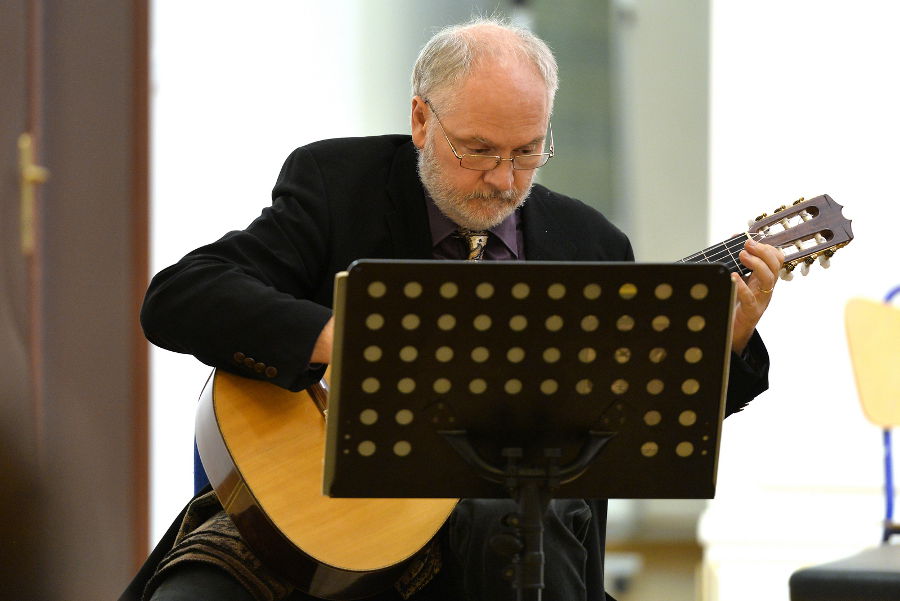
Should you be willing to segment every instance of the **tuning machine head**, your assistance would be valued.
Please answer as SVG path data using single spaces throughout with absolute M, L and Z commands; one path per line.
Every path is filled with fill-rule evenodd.
M 780 270 L 779 275 L 780 278 L 785 281 L 789 281 L 793 280 L 793 273 L 794 265 L 790 264 L 785 264 L 785 266 Z

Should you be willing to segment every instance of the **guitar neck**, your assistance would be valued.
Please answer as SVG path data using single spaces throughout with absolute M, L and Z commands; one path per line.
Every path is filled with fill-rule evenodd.
M 750 270 L 740 262 L 738 256 L 748 238 L 748 234 L 741 234 L 728 240 L 719 243 L 697 252 L 677 261 L 680 263 L 719 263 L 724 264 L 729 271 L 733 273 L 737 273 L 743 276 L 749 275 Z

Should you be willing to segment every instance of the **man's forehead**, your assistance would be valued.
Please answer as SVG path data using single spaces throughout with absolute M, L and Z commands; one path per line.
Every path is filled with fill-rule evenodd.
M 487 111 L 496 108 L 495 104 L 523 113 L 545 113 L 549 107 L 549 95 L 545 82 L 535 68 L 529 65 L 519 65 L 515 68 L 494 68 L 488 67 L 477 69 L 461 83 L 458 91 L 463 101 L 467 98 L 472 99 L 471 109 Z
M 475 144 L 491 148 L 522 147 L 541 143 L 545 140 L 548 129 L 548 122 L 544 115 L 521 115 L 508 111 L 497 114 L 487 113 L 482 110 L 470 111 L 456 110 L 447 132 L 458 141 L 467 144 Z
M 487 143 L 496 143 L 514 138 L 517 144 L 525 144 L 544 140 L 550 120 L 546 110 L 499 103 L 482 103 L 476 98 L 470 98 L 458 103 L 449 120 L 454 136 L 461 139 Z

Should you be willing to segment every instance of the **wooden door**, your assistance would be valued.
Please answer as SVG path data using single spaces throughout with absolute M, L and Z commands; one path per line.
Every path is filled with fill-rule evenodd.
M 4 481 L 0 504 L 0 517 L 5 540 L 14 541 L 3 553 L 10 560 L 3 562 L 11 569 L 3 571 L 11 578 L 5 584 L 17 598 L 36 598 L 42 592 L 26 573 L 39 562 L 40 541 L 30 534 L 39 530 L 42 515 L 38 468 L 38 396 L 35 384 L 37 372 L 32 366 L 32 358 L 38 350 L 34 344 L 32 311 L 36 280 L 32 275 L 38 258 L 26 256 L 22 234 L 22 221 L 18 137 L 34 125 L 30 109 L 29 59 L 26 2 L 14 1 L 0 4 L 0 79 L 4 86 L 2 109 L 0 113 L 0 255 L 0 365 L 4 366 L 0 387 L 0 472 Z
M 137 323 L 137 312 L 147 277 L 147 1 L 82 3 L 59 0 L 5 0 L 0 3 L 0 207 L 0 439 L 2 561 L 5 575 L 0 582 L 0 598 L 67 600 L 116 598 L 147 552 L 147 351 Z

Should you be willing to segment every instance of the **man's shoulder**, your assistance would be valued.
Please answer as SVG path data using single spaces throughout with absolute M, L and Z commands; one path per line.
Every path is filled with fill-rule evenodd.
M 536 183 L 523 209 L 526 228 L 533 236 L 544 238 L 548 235 L 574 243 L 579 250 L 565 259 L 584 260 L 631 260 L 633 255 L 628 237 L 622 231 L 597 209 L 577 199 L 553 191 Z
M 364 155 L 392 155 L 411 142 L 411 136 L 406 134 L 388 134 L 376 136 L 354 137 L 335 138 L 320 140 L 297 148 L 294 152 L 308 152 L 316 156 L 344 156 L 348 153 L 352 153 L 358 157 Z
M 558 218 L 577 223 L 592 222 L 597 221 L 612 225 L 606 217 L 597 209 L 580 200 L 554 191 L 540 184 L 534 184 L 528 202 L 537 209 L 549 212 Z
M 370 186 L 379 180 L 387 180 L 397 165 L 410 165 L 409 169 L 414 173 L 416 152 L 409 135 L 392 134 L 377 136 L 337 138 L 321 140 L 296 148 L 285 160 L 279 178 L 279 184 L 299 181 L 312 176 L 317 177 L 330 184 L 339 184 L 345 186 L 355 185 L 359 179 L 365 179 Z

